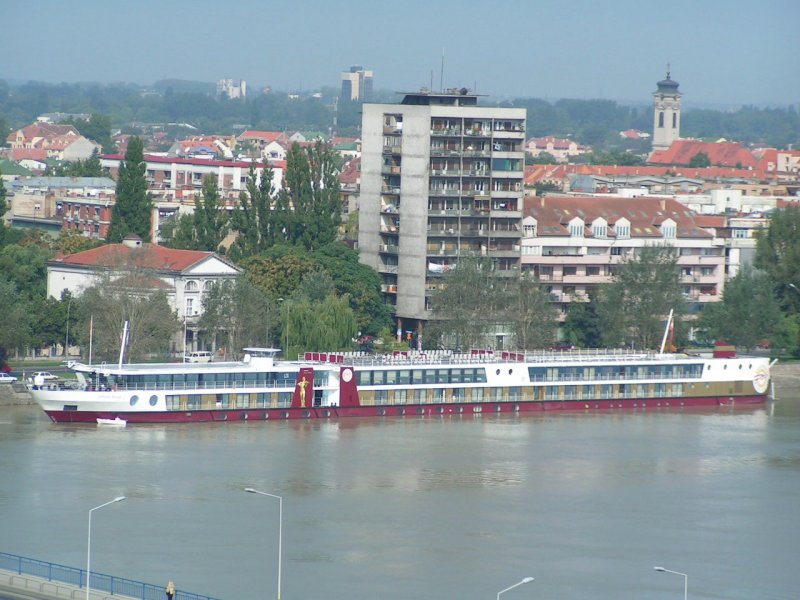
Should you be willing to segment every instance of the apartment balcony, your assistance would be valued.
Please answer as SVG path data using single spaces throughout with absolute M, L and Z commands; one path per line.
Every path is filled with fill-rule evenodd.
M 516 258 L 520 256 L 520 252 L 517 246 L 517 249 L 510 248 L 494 249 L 490 248 L 487 253 L 487 256 L 494 258 Z
M 461 189 L 457 188 L 429 188 L 429 195 L 433 196 L 442 197 L 458 197 L 462 195 Z
M 488 157 L 492 154 L 491 150 L 487 149 L 477 150 L 472 149 L 472 150 L 468 149 L 463 151 L 463 157 Z
M 491 170 L 491 177 L 496 180 L 501 179 L 511 179 L 522 180 L 523 176 L 523 171 L 517 170 Z
M 392 294 L 396 294 L 397 292 L 397 285 L 395 284 L 383 284 L 385 285 L 381 285 L 381 290 L 383 293 Z
M 489 214 L 492 218 L 499 219 L 522 219 L 522 211 L 517 210 L 497 209 L 492 209 Z
M 428 228 L 427 233 L 428 237 L 456 237 L 462 235 L 461 230 L 454 228 Z
M 381 174 L 390 174 L 401 175 L 401 167 L 398 165 L 383 165 L 381 168 Z
M 495 238 L 516 239 L 521 237 L 521 233 L 518 229 L 508 230 L 504 230 L 492 229 L 487 232 L 487 236 Z
M 443 129 L 432 129 L 430 133 L 431 136 L 436 137 L 448 136 L 450 137 L 461 136 L 461 128 L 445 128 Z
M 461 150 L 457 148 L 430 148 L 430 156 L 437 157 L 458 157 L 462 156 Z
M 429 172 L 431 176 L 444 177 L 460 177 L 464 172 L 459 169 L 443 169 L 445 170 L 437 169 L 433 169 Z
M 383 134 L 386 135 L 402 135 L 402 128 L 399 128 L 395 126 L 384 126 L 383 129 Z
M 379 253 L 398 254 L 399 252 L 399 246 L 395 244 L 380 244 L 379 247 Z
M 381 190 L 381 194 L 397 195 L 401 194 L 400 193 L 400 187 L 398 186 L 384 186 Z
M 388 214 L 397 214 L 398 212 L 398 206 L 394 204 L 385 204 L 387 205 L 382 205 L 381 208 L 380 212 Z
M 393 274 L 397 274 L 398 270 L 398 265 L 379 265 L 378 270 L 378 272 L 383 273 Z
M 464 137 L 487 138 L 492 137 L 492 132 L 490 128 L 470 128 L 464 131 Z

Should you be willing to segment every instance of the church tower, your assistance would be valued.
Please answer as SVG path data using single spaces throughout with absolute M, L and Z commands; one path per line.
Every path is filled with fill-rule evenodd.
M 666 79 L 657 83 L 657 90 L 653 92 L 654 102 L 654 115 L 653 150 L 659 151 L 668 149 L 672 142 L 680 138 L 680 122 L 681 94 L 678 90 L 679 83 L 671 79 L 668 64 Z

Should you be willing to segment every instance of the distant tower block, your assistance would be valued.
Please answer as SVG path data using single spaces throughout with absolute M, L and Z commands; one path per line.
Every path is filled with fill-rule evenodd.
M 666 79 L 657 83 L 657 90 L 653 93 L 654 103 L 653 151 L 665 150 L 669 148 L 672 142 L 680 138 L 680 126 L 681 94 L 678 90 L 679 83 L 670 78 L 669 64 L 667 67 Z
M 342 90 L 341 95 L 343 99 L 354 101 L 362 101 L 369 100 L 372 92 L 373 80 L 373 72 L 370 70 L 365 70 L 360 66 L 351 66 L 349 71 L 341 73 L 342 83 Z

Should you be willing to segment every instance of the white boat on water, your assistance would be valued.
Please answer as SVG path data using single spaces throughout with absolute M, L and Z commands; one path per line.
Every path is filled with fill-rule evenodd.
M 126 427 L 127 421 L 118 417 L 113 418 L 115 419 L 99 418 L 96 419 L 98 425 L 107 426 L 122 427 Z

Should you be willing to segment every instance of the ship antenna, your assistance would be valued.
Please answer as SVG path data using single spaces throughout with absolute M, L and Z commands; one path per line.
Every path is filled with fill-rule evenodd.
M 663 336 L 659 354 L 663 355 L 668 335 L 671 327 L 673 316 L 673 309 L 671 309 L 668 317 Z
M 121 342 L 119 358 L 118 366 L 121 370 L 123 364 L 124 352 L 127 340 L 128 334 L 128 330 L 129 322 L 125 320 L 124 324 Z

